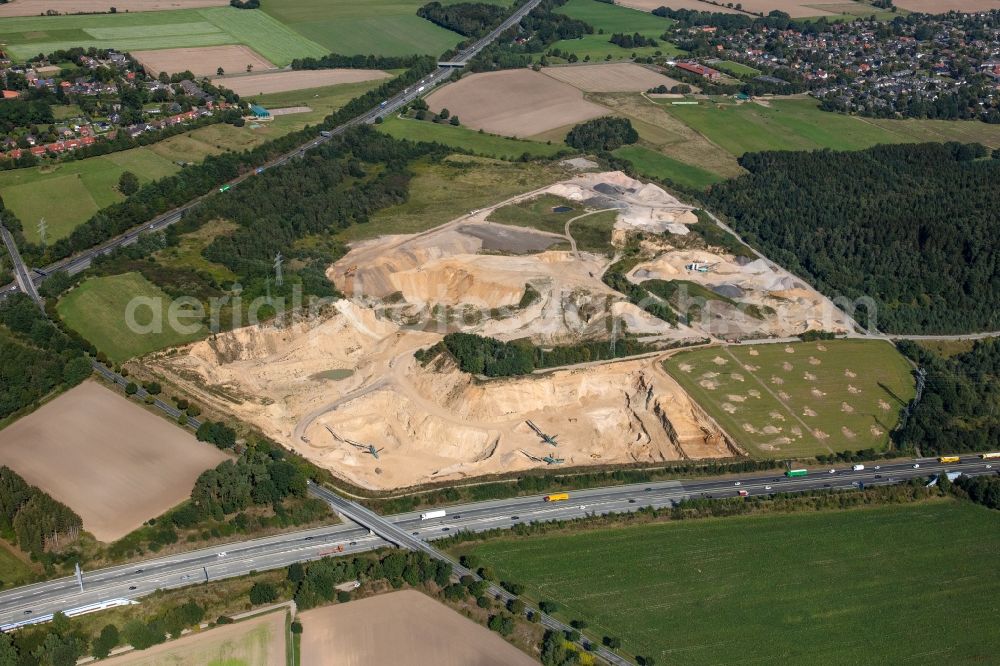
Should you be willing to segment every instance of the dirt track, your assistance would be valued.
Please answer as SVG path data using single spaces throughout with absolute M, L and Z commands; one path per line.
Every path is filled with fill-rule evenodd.
M 585 101 L 580 90 L 540 73 L 525 69 L 472 74 L 431 94 L 426 100 L 432 111 L 438 112 L 444 107 L 459 118 L 464 126 L 506 136 L 526 137 L 608 114 L 607 108 Z
M 101 541 L 112 541 L 137 528 L 148 519 L 158 516 L 188 497 L 194 482 L 200 473 L 226 459 L 224 454 L 213 447 L 196 441 L 190 433 L 149 412 L 96 382 L 87 381 L 0 431 L 0 463 L 10 467 L 32 484 L 36 485 L 77 512 L 83 520 L 83 527 Z
M 302 612 L 299 617 L 303 625 L 302 642 L 302 663 L 311 665 L 366 666 L 377 664 L 404 664 L 411 666 L 537 666 L 537 662 L 492 632 L 443 605 L 416 591 L 407 590 Z M 391 641 L 385 637 L 390 630 L 392 635 Z
M 63 14 L 108 12 L 110 7 L 117 4 L 112 0 L 13 0 L 6 4 L 0 4 L 0 17 L 29 16 L 37 16 L 53 9 Z M 131 12 L 155 11 L 198 8 L 230 5 L 228 0 L 127 0 L 117 3 L 120 12 L 127 8 Z
M 141 63 L 148 72 L 155 76 L 162 72 L 173 73 L 190 71 L 196 76 L 215 76 L 219 67 L 228 72 L 245 72 L 247 65 L 252 65 L 254 70 L 262 70 L 275 69 L 274 65 L 247 46 L 237 45 L 167 49 L 131 52 L 133 56 Z
M 218 77 L 211 79 L 214 84 L 224 86 L 242 96 L 247 96 L 321 87 L 347 83 L 353 83 L 388 78 L 390 74 L 377 70 L 341 69 L 327 69 L 272 72 L 237 76 Z

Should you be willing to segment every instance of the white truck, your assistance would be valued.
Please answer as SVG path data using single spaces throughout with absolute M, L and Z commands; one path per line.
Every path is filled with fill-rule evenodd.
M 440 509 L 442 510 L 435 510 L 421 513 L 421 520 L 427 520 L 437 518 L 446 517 L 446 510 Z
M 862 464 L 856 464 L 852 466 L 852 471 L 863 471 L 866 467 Z

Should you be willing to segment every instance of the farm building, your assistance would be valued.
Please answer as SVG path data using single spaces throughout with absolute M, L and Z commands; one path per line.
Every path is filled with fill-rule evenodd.
M 720 79 L 721 75 L 720 72 L 706 66 L 696 63 L 677 62 L 676 67 L 678 68 L 693 73 L 712 80 Z

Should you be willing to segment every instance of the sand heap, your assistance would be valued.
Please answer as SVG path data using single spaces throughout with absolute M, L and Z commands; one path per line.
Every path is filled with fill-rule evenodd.
M 154 358 L 155 369 L 196 400 L 253 424 L 270 436 L 345 479 L 372 488 L 396 488 L 435 480 L 454 479 L 543 466 L 546 454 L 562 459 L 566 465 L 600 464 L 726 456 L 730 454 L 723 437 L 654 359 L 634 360 L 507 380 L 479 381 L 457 369 L 446 356 L 422 368 L 412 353 L 440 339 L 436 334 L 405 330 L 377 319 L 372 311 L 341 300 L 330 315 L 283 329 L 267 326 L 241 328 Z M 528 419 L 548 434 L 559 435 L 558 447 L 547 446 L 527 424 Z M 381 450 L 377 460 L 365 451 L 369 444 Z
M 687 281 L 703 286 L 719 296 L 720 300 L 700 301 L 701 313 L 690 324 L 693 328 L 723 339 L 768 336 L 794 336 L 811 329 L 846 333 L 851 330 L 848 317 L 828 299 L 813 288 L 778 266 L 763 259 L 749 260 L 716 250 L 671 250 L 636 266 L 628 277 L 637 284 L 651 279 Z M 707 273 L 691 269 L 692 264 L 707 268 Z

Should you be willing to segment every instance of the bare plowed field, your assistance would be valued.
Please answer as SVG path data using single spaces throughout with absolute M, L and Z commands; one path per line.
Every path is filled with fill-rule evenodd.
M 607 108 L 584 100 L 580 90 L 537 72 L 521 69 L 471 75 L 432 94 L 426 100 L 435 113 L 445 108 L 458 117 L 464 126 L 506 136 L 526 137 L 608 114 Z
M 617 4 L 638 10 L 650 12 L 659 7 L 664 6 L 675 10 L 686 9 L 697 11 L 704 11 L 716 13 L 725 13 L 734 14 L 743 12 L 722 6 L 710 5 L 699 0 L 619 0 Z
M 1000 9 L 1000 0 L 900 0 L 896 5 L 908 11 L 934 14 L 938 14 L 955 11 L 968 13 Z
M 46 13 L 49 9 L 65 14 L 107 12 L 113 4 L 107 0 L 13 0 L 9 3 L 0 5 L 0 17 L 35 16 Z M 119 3 L 119 7 L 127 6 L 129 12 L 155 11 L 199 8 L 219 6 L 226 6 L 230 3 L 226 0 L 130 0 Z
M 642 92 L 661 85 L 669 87 L 677 84 L 678 82 L 663 75 L 633 63 L 616 63 L 614 64 L 605 64 L 547 68 L 543 70 L 544 74 L 587 92 Z
M 233 666 L 285 666 L 285 612 L 274 612 L 260 617 L 192 634 L 140 651 L 133 652 L 111 659 L 106 663 L 112 666 L 203 666 L 207 664 Z M 329 663 L 322 660 L 302 664 L 316 664 Z
M 742 12 L 732 9 L 698 0 L 624 0 L 619 4 L 644 11 L 651 11 L 661 6 L 666 6 L 674 10 L 685 9 L 716 13 L 756 13 L 761 12 L 766 15 L 769 11 L 778 10 L 788 13 L 792 18 L 836 15 L 836 12 L 825 11 L 822 7 L 824 0 L 747 0 L 741 3 Z M 990 0 L 943 0 L 945 2 L 965 2 L 969 4 L 980 2 L 986 2 Z M 916 2 L 926 2 L 930 4 L 938 4 L 941 0 L 916 0 Z M 857 3 L 860 7 L 864 7 L 861 3 Z
M 214 78 L 212 82 L 230 89 L 242 96 L 248 96 L 322 87 L 340 84 L 353 83 L 388 78 L 388 73 L 378 70 L 342 69 L 327 69 L 271 72 L 260 74 Z
M 407 590 L 307 611 L 298 615 L 303 627 L 301 650 L 301 664 L 340 664 L 344 666 L 375 664 L 405 664 L 412 666 L 529 666 L 538 663 L 492 632 L 419 592 Z M 392 639 L 386 640 L 385 631 L 391 627 Z
M 156 75 L 162 72 L 173 73 L 190 71 L 197 76 L 216 75 L 220 67 L 227 72 L 245 72 L 249 64 L 256 70 L 274 69 L 276 66 L 248 47 L 239 45 L 226 46 L 166 49 L 133 52 L 132 54 L 151 74 Z
M 74 510 L 83 518 L 83 527 L 101 541 L 112 541 L 139 527 L 150 518 L 158 516 L 187 498 L 195 480 L 202 472 L 226 459 L 223 453 L 211 446 L 197 442 L 189 432 L 145 410 L 118 394 L 89 380 L 0 431 L 0 464 L 9 466 L 30 483 L 39 487 Z

